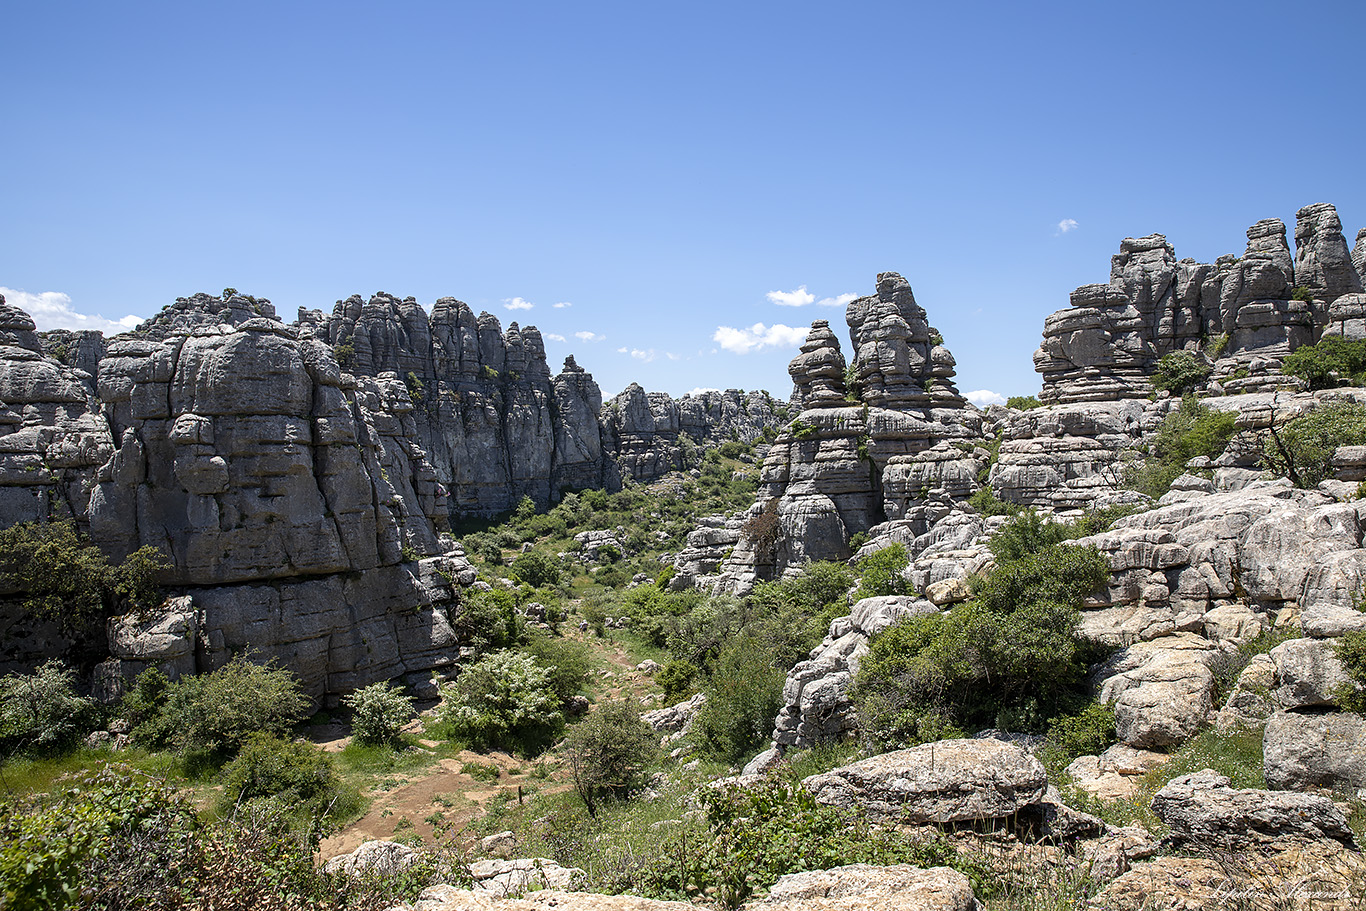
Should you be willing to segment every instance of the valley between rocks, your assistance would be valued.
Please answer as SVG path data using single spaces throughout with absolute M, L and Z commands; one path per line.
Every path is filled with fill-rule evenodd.
M 790 366 L 791 398 L 733 390 L 676 400 L 632 386 L 610 401 L 571 357 L 552 378 L 538 334 L 443 297 L 431 311 L 384 293 L 280 321 L 267 301 L 240 295 L 184 297 L 129 335 L 38 334 L 24 312 L 0 306 L 0 527 L 67 520 L 115 562 L 148 545 L 164 553 L 167 600 L 153 612 L 116 613 L 80 632 L 26 607 L 30 590 L 4 590 L 2 671 L 22 676 L 52 657 L 80 662 L 86 689 L 111 707 L 81 763 L 139 736 L 118 707 L 149 667 L 173 681 L 214 674 L 245 654 L 290 670 L 323 723 L 349 719 L 341 697 L 389 680 L 428 707 L 454 700 L 462 675 L 488 655 L 539 648 L 584 666 L 554 714 L 569 727 L 525 754 L 468 750 L 438 709 L 413 723 L 395 749 L 361 758 L 325 723 L 298 730 L 340 757 L 371 805 L 320 845 L 334 882 L 401 881 L 372 906 L 439 911 L 559 907 L 938 908 L 1358 908 L 1365 899 L 1366 750 L 1366 228 L 1350 248 L 1331 204 L 1300 208 L 1291 237 L 1278 218 L 1248 227 L 1245 251 L 1204 264 L 1181 258 L 1161 234 L 1122 240 L 1105 284 L 1083 285 L 1044 323 L 1038 395 L 978 410 L 956 390 L 956 361 L 903 276 L 888 271 L 846 309 L 847 347 L 829 321 L 817 320 Z M 640 712 L 659 751 L 595 807 L 575 776 L 573 734 L 620 703 Z

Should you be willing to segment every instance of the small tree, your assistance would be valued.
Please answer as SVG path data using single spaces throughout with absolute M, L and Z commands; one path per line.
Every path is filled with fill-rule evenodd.
M 341 703 L 352 710 L 352 729 L 354 737 L 360 742 L 372 744 L 387 744 L 397 740 L 401 728 L 413 715 L 412 699 L 387 682 L 376 682 L 341 699 Z
M 1332 458 L 1337 448 L 1346 445 L 1366 445 L 1366 406 L 1350 402 L 1330 402 L 1319 406 L 1310 412 L 1292 419 L 1281 428 L 1272 425 L 1268 432 L 1270 438 L 1263 443 L 1263 461 L 1275 471 L 1287 475 L 1297 487 L 1312 488 L 1333 474 Z
M 1191 391 L 1206 380 L 1212 372 L 1212 368 L 1206 359 L 1193 352 L 1183 350 L 1170 353 L 1159 359 L 1157 371 L 1150 382 L 1156 389 L 1169 391 L 1175 394 Z
M 625 792 L 637 785 L 643 772 L 654 759 L 658 751 L 657 736 L 652 728 L 641 720 L 633 705 L 625 701 L 611 701 L 600 706 L 572 729 L 567 739 L 567 756 L 576 789 L 591 815 L 595 816 L 600 798 L 608 794 Z
M 535 550 L 520 555 L 514 559 L 509 569 L 512 577 L 535 588 L 558 583 L 561 575 L 559 564 L 552 558 Z
M 906 594 L 910 589 L 901 572 L 909 565 L 909 556 L 904 546 L 899 543 L 894 543 L 859 560 L 856 567 L 860 578 L 859 588 L 854 596 L 855 600 L 869 597 Z

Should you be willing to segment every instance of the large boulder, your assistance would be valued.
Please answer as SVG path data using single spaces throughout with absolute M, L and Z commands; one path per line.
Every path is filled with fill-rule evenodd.
M 1170 780 L 1152 799 L 1152 810 L 1171 830 L 1169 843 L 1182 847 L 1234 849 L 1254 844 L 1272 844 L 1287 839 L 1315 840 L 1330 839 L 1355 848 L 1354 835 L 1341 810 L 1328 797 L 1285 791 L 1230 788 L 1230 779 L 1209 769 Z
M 1214 676 L 1210 666 L 1218 652 L 1210 641 L 1190 633 L 1181 633 L 1147 642 L 1136 643 L 1122 650 L 1109 660 L 1103 670 L 1099 698 L 1115 709 L 1117 737 L 1124 743 L 1142 749 L 1159 749 L 1181 743 L 1195 733 L 1206 720 L 1211 710 Z
M 1352 713 L 1306 714 L 1294 712 L 1278 712 L 1268 720 L 1263 740 L 1264 770 L 1267 786 L 1274 788 L 1296 790 L 1316 788 L 1366 788 L 1366 717 Z
M 1331 641 L 1302 638 L 1284 642 L 1270 650 L 1270 657 L 1275 666 L 1279 683 L 1273 695 L 1279 707 L 1287 710 L 1321 706 L 1337 706 L 1339 692 L 1343 687 L 1352 688 L 1353 682 L 1338 659 L 1334 645 Z
M 1017 745 L 991 739 L 961 739 L 936 742 L 868 758 L 806 779 L 802 783 L 820 803 L 858 811 L 868 816 L 914 823 L 961 823 L 1005 819 L 1044 797 L 1048 782 L 1042 763 Z

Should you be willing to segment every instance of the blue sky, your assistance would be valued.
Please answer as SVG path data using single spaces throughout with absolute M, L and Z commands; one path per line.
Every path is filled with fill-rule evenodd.
M 848 352 L 841 299 L 871 292 L 878 271 L 901 271 L 958 359 L 960 389 L 1024 395 L 1039 389 L 1030 358 L 1044 321 L 1078 284 L 1103 280 L 1122 236 L 1165 232 L 1180 257 L 1242 253 L 1246 226 L 1320 200 L 1337 204 L 1350 243 L 1366 220 L 1359 63 L 1366 6 L 1358 3 L 683 3 L 60 3 L 0 7 L 0 288 L 49 324 L 147 317 L 179 296 L 231 286 L 272 300 L 283 317 L 379 289 L 430 304 L 446 295 L 544 332 L 553 372 L 570 352 L 610 396 L 632 381 L 677 395 L 699 386 L 791 391 L 785 368 L 811 319 L 831 318 Z

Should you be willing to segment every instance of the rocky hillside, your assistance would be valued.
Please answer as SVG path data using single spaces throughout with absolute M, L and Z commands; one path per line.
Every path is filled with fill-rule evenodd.
M 372 681 L 402 677 L 421 683 L 431 668 L 452 664 L 460 650 L 450 622 L 474 573 L 447 533 L 452 517 L 503 513 L 528 496 L 542 508 L 567 489 L 617 489 L 623 476 L 646 478 L 681 466 L 686 433 L 696 443 L 760 436 L 775 420 L 775 402 L 735 390 L 682 399 L 652 394 L 645 412 L 615 403 L 604 410 L 599 386 L 572 359 L 552 378 L 538 331 L 499 322 L 451 298 L 440 299 L 430 316 L 413 300 L 382 294 L 338 302 L 332 314 L 303 310 L 292 326 L 279 321 L 270 302 L 239 294 L 216 298 L 202 294 L 178 300 L 133 332 L 105 340 L 97 334 L 57 332 L 40 340 L 28 315 L 0 306 L 0 421 L 6 442 L 0 465 L 0 526 L 70 517 L 116 561 L 145 544 L 160 549 L 172 563 L 164 579 L 180 595 L 169 618 L 114 628 L 104 678 L 112 681 L 154 662 L 181 672 L 213 668 L 245 648 L 293 667 L 314 695 L 345 692 Z M 17 669 L 70 646 L 59 631 L 12 611 L 4 661 Z M 634 386 L 623 395 L 628 402 L 646 397 Z

